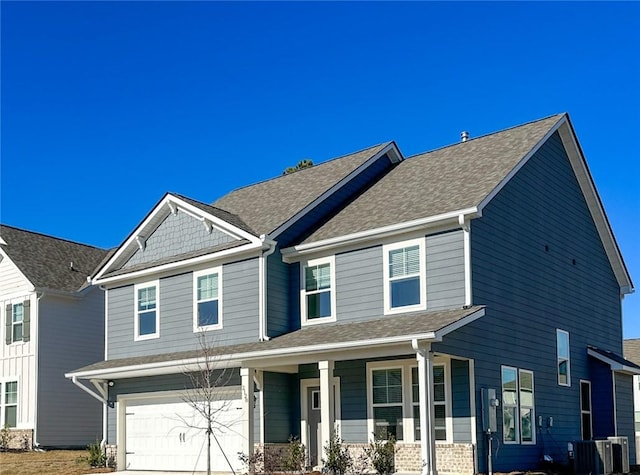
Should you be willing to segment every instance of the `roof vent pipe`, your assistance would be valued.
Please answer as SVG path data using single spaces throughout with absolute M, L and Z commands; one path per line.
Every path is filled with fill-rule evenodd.
M 462 131 L 460 135 L 461 135 L 461 142 L 466 142 L 469 138 L 469 132 L 467 131 Z

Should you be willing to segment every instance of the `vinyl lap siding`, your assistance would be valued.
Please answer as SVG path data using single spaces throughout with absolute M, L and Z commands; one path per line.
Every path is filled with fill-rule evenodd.
M 634 417 L 633 405 L 628 403 L 633 400 L 633 376 L 625 374 L 615 373 L 616 403 L 617 435 L 627 437 L 629 444 L 629 448 L 630 464 L 636 464 Z
M 193 273 L 187 273 L 160 279 L 159 299 L 160 323 L 160 338 L 134 342 L 134 293 L 133 286 L 129 286 L 108 290 L 108 338 L 109 342 L 108 355 L 109 359 L 191 350 L 199 346 L 197 334 L 193 332 Z M 222 312 L 223 329 L 205 333 L 217 345 L 225 345 L 258 341 L 258 259 L 250 259 L 223 266 L 222 295 Z
M 81 299 L 56 298 L 45 295 L 40 301 L 39 317 L 38 394 L 37 442 L 43 446 L 74 447 L 83 447 L 102 438 L 102 404 L 90 395 L 80 390 L 67 379 L 64 374 L 82 366 L 102 360 L 104 355 L 104 292 L 97 288 L 93 288 Z
M 366 320 L 383 314 L 383 275 L 382 250 L 380 246 L 336 255 L 336 302 L 337 320 L 341 322 Z
M 289 282 L 290 266 L 282 261 L 282 258 L 279 247 L 273 254 L 267 257 L 267 313 L 268 317 L 267 322 L 267 334 L 271 337 L 280 335 L 290 330 L 289 313 Z
M 426 237 L 426 244 L 427 306 L 429 310 L 436 310 L 462 307 L 465 302 L 464 255 L 463 230 L 433 235 Z
M 451 404 L 452 408 L 453 430 L 453 443 L 472 443 L 472 438 L 471 409 L 469 375 L 469 362 L 465 360 L 461 360 L 451 359 L 451 377 L 452 399 Z
M 300 394 L 297 375 L 281 373 L 264 372 L 263 376 L 264 388 L 263 402 L 264 406 L 265 443 L 287 443 L 291 435 L 299 436 L 300 428 Z
M 485 317 L 446 336 L 442 343 L 434 344 L 434 350 L 475 359 L 476 408 L 480 408 L 479 388 L 485 387 L 501 389 L 500 366 L 507 365 L 534 371 L 536 415 L 555 418 L 551 434 L 539 433 L 537 445 L 502 445 L 494 464 L 496 470 L 526 469 L 537 467 L 542 447 L 557 461 L 566 463 L 566 441 L 580 439 L 579 379 L 591 379 L 586 350 L 588 344 L 621 353 L 622 338 L 619 289 L 589 212 L 558 136 L 554 134 L 485 208 L 482 217 L 471 222 L 472 281 L 474 304 L 487 305 Z M 571 388 L 557 385 L 556 362 L 556 327 L 570 332 L 571 360 Z M 486 453 L 485 438 L 478 423 L 478 454 Z M 486 470 L 484 457 L 479 457 L 480 470 Z M 498 428 L 502 423 L 502 411 L 498 410 Z

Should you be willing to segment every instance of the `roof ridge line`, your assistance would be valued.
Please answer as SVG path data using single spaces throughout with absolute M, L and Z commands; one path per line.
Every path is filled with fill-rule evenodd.
M 392 140 L 383 142 L 358 150 L 335 157 L 329 159 L 304 169 L 298 170 L 295 172 L 287 175 L 283 174 L 274 177 L 268 178 L 230 190 L 229 192 L 215 200 L 214 203 L 226 196 L 237 191 L 248 188 L 282 178 L 289 175 L 296 173 L 302 172 L 308 169 L 316 169 L 331 162 L 348 157 L 348 156 L 353 155 L 367 151 L 367 150 L 382 146 L 386 146 L 395 142 Z
M 558 117 L 558 121 L 563 116 L 568 115 L 565 111 L 564 113 L 551 114 L 551 115 L 524 123 L 504 128 L 497 131 L 491 132 L 475 137 L 467 139 L 465 142 L 457 142 L 442 146 L 434 149 L 421 152 L 405 157 L 408 159 L 419 156 L 425 155 L 467 143 L 477 140 L 506 132 L 512 130 L 528 126 L 554 117 Z

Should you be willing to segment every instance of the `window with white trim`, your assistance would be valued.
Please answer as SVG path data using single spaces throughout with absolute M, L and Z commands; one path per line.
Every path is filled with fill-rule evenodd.
M 134 321 L 134 340 L 142 340 L 160 337 L 159 336 L 159 281 L 148 283 L 134 285 L 135 302 Z
M 194 301 L 194 331 L 204 331 L 218 329 L 222 328 L 222 267 L 215 268 L 194 272 L 193 277 Z
M 408 442 L 418 442 L 421 438 L 419 386 L 418 368 L 415 359 L 367 362 L 368 377 L 367 382 L 368 399 L 369 405 L 368 410 L 370 423 L 369 432 L 378 436 L 393 436 L 397 440 Z M 432 366 L 432 390 L 435 413 L 434 427 L 436 442 L 451 442 L 452 424 L 450 399 L 451 395 L 450 380 L 448 372 L 449 365 L 445 362 L 438 362 Z
M 301 263 L 301 312 L 303 325 L 329 321 L 335 321 L 336 317 L 335 306 L 335 290 L 334 286 L 335 278 L 335 259 L 333 255 L 329 257 L 311 260 L 305 263 Z
M 17 426 L 17 416 L 18 394 L 18 385 L 17 381 L 7 381 L 0 384 L 0 426 L 13 428 Z
M 22 341 L 23 339 L 24 308 L 24 303 L 19 303 L 12 306 L 12 327 L 11 325 L 12 336 L 11 338 L 12 342 Z
M 564 386 L 571 386 L 570 369 L 570 355 L 569 332 L 557 328 L 557 364 L 558 384 Z
M 384 286 L 384 297 L 385 313 L 396 313 L 417 310 L 422 310 L 426 308 L 426 284 L 425 261 L 425 239 L 416 239 L 408 241 L 383 246 Z
M 582 380 L 580 382 L 580 392 L 581 414 L 581 432 L 582 440 L 591 440 L 593 435 L 592 432 L 592 417 L 591 394 L 591 385 L 590 381 Z M 638 428 L 637 415 L 639 413 L 635 413 L 636 415 L 635 427 Z
M 444 364 L 435 364 L 433 367 L 433 399 L 435 420 L 434 418 L 435 441 L 447 441 L 447 392 L 446 369 Z M 411 370 L 412 378 L 412 398 L 413 410 L 414 432 L 414 440 L 417 441 L 421 440 L 420 427 L 419 384 L 418 373 L 418 368 L 414 366 Z
M 534 375 L 532 371 L 505 366 L 501 366 L 502 392 L 503 439 L 504 444 L 535 444 L 535 417 L 534 394 Z
M 372 375 L 372 404 L 373 410 L 374 432 L 376 437 L 386 438 L 392 436 L 397 440 L 403 440 L 403 387 L 402 368 L 390 368 L 373 370 Z

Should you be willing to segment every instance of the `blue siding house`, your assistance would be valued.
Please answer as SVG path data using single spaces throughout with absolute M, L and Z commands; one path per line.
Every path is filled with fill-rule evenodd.
M 67 374 L 108 408 L 104 438 L 120 469 L 194 471 L 207 466 L 202 418 L 193 409 L 194 377 L 204 366 L 216 376 L 216 424 L 210 464 L 215 471 L 243 470 L 236 454 L 281 447 L 294 435 L 306 446 L 308 467 L 321 467 L 328 442 L 336 431 L 355 456 L 375 437 L 393 436 L 397 441 L 395 467 L 398 472 L 472 474 L 492 468 L 499 471 L 535 469 L 545 462 L 569 463 L 569 442 L 626 435 L 634 448 L 632 378 L 640 368 L 622 358 L 621 298 L 634 289 L 568 116 L 560 114 L 407 158 L 392 141 L 234 191 L 209 204 L 167 192 L 92 279 L 106 292 L 106 358 Z

